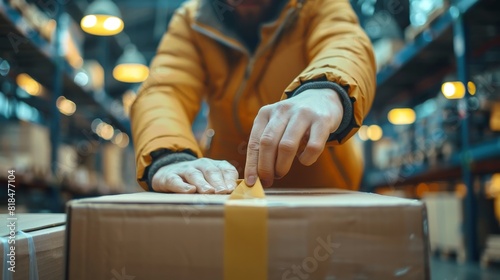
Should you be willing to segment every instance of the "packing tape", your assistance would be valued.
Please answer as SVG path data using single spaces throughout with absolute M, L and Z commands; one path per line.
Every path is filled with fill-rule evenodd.
M 36 255 L 36 250 L 34 241 L 32 236 L 29 234 L 19 230 L 17 233 L 18 236 L 22 236 L 26 238 L 28 243 L 29 261 L 29 280 L 39 280 L 38 271 L 38 267 Z M 9 266 L 6 259 L 9 252 L 9 246 L 7 238 L 0 237 L 1 242 L 3 247 L 3 253 L 4 259 L 2 271 L 2 280 L 12 280 L 13 273 L 8 270 Z
M 238 185 L 226 203 L 224 213 L 225 217 L 224 234 L 224 280 L 266 280 L 268 269 L 268 245 L 267 230 L 268 210 L 264 192 L 259 179 L 253 187 L 248 187 L 243 181 Z
M 3 254 L 4 258 L 2 272 L 2 279 L 5 280 L 12 280 L 12 275 L 13 273 L 8 270 L 7 255 L 9 252 L 9 246 L 7 238 L 0 237 L 0 240 L 2 244 L 3 248 Z
M 38 265 L 36 255 L 36 250 L 34 241 L 31 235 L 22 231 L 18 231 L 18 233 L 26 238 L 28 243 L 29 257 L 29 279 L 32 280 L 37 280 L 39 279 L 38 274 Z

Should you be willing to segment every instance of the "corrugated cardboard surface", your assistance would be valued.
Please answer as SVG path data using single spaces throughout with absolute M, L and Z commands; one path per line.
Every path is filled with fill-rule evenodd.
M 64 269 L 64 242 L 66 214 L 17 214 L 17 230 L 21 230 L 32 237 L 35 245 L 38 274 L 38 279 L 43 280 L 54 280 L 63 279 Z M 29 254 L 28 241 L 26 237 L 22 235 L 18 235 L 16 239 L 16 264 L 15 273 L 12 274 L 14 280 L 20 280 L 29 279 Z M 0 260 L 4 266 L 0 266 L 6 270 L 8 266 L 4 261 L 3 246 L 0 242 Z M 0 236 L 4 237 L 8 235 L 8 230 L 6 226 L 1 228 L 0 232 Z M 7 221 L 7 215 L 0 215 L 0 219 Z
M 312 191 L 298 195 L 283 191 L 267 193 L 266 202 L 268 209 L 268 279 L 429 279 L 428 246 L 425 207 L 418 201 L 361 193 Z M 131 279 L 132 275 L 139 279 L 223 279 L 224 241 L 224 203 L 228 197 L 224 195 L 193 195 L 139 193 L 127 195 L 110 196 L 71 202 L 68 207 L 68 246 L 67 279 Z

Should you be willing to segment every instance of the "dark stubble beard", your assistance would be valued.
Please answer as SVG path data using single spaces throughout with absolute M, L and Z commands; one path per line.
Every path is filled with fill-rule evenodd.
M 260 25 L 269 20 L 273 9 L 271 4 L 270 6 L 257 10 L 249 9 L 244 12 L 240 11 L 236 8 L 233 14 L 235 26 L 239 33 L 248 38 L 253 38 L 258 35 Z M 231 0 L 237 3 L 241 3 L 242 0 Z

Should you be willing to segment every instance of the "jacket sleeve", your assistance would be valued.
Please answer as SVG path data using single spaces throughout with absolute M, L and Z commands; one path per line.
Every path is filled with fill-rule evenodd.
M 351 118 L 349 125 L 335 137 L 333 143 L 343 143 L 355 134 L 369 111 L 375 94 L 376 81 L 375 76 L 376 72 L 375 61 L 371 42 L 359 24 L 356 16 L 348 0 L 316 0 L 305 3 L 311 7 L 304 6 L 304 12 L 308 13 L 306 20 L 310 21 L 307 33 L 306 50 L 309 64 L 306 68 L 285 90 L 286 96 L 293 96 L 295 91 L 305 84 L 317 81 L 328 81 L 338 84 L 347 94 L 352 104 L 352 116 L 345 116 Z
M 160 44 L 157 53 L 150 66 L 150 75 L 140 88 L 138 96 L 131 109 L 131 116 L 132 134 L 134 142 L 137 169 L 136 174 L 139 184 L 148 191 L 146 169 L 152 162 L 151 152 L 162 150 L 167 150 L 173 152 L 187 152 L 201 158 L 202 154 L 192 131 L 191 126 L 198 111 L 204 94 L 206 78 L 201 57 L 193 38 L 192 30 L 188 21 L 188 9 L 181 7 L 172 17 L 169 27 Z

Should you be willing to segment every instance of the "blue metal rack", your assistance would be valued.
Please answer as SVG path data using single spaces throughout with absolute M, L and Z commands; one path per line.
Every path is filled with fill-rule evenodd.
M 56 69 L 62 71 L 62 91 L 60 95 L 65 95 L 69 99 L 80 105 L 96 106 L 111 122 L 125 132 L 130 134 L 130 124 L 127 118 L 122 114 L 118 114 L 111 106 L 110 98 L 106 94 L 90 92 L 87 91 L 74 82 L 74 78 L 77 73 L 75 69 L 71 67 L 67 61 L 63 59 L 59 60 L 56 54 L 55 45 L 48 42 L 35 30 L 28 25 L 20 13 L 8 5 L 4 1 L 0 1 L 0 25 L 2 30 L 0 34 L 6 37 L 0 45 L 0 50 L 4 50 L 11 54 L 13 58 L 21 68 L 26 68 L 26 72 L 33 77 L 43 85 L 52 90 L 53 95 L 59 95 L 55 90 L 58 86 L 53 77 L 57 73 Z M 36 62 L 38 70 L 31 67 Z M 46 65 L 44 70 L 40 65 Z M 62 6 L 57 10 L 62 10 Z
M 472 33 L 469 25 L 476 22 L 487 23 L 500 27 L 500 21 L 493 11 L 500 11 L 498 3 L 493 0 L 456 0 L 451 2 L 451 7 L 430 24 L 427 30 L 418 35 L 415 40 L 396 54 L 391 64 L 383 68 L 377 75 L 377 93 L 372 112 L 372 117 L 382 114 L 392 104 L 414 105 L 422 100 L 422 96 L 431 94 L 441 82 L 445 75 L 455 70 L 460 81 L 465 84 L 470 80 L 470 73 L 472 65 L 481 63 L 500 65 L 500 59 L 486 59 L 473 57 L 473 51 L 482 48 L 486 42 L 498 39 L 500 34 L 487 34 L 477 26 Z M 485 141 L 471 145 L 469 141 L 469 120 L 468 99 L 471 94 L 467 93 L 465 98 L 459 101 L 461 136 L 462 144 L 460 153 L 452 155 L 450 159 L 436 167 L 431 167 L 424 164 L 414 165 L 408 164 L 397 168 L 367 172 L 364 179 L 364 191 L 374 191 L 377 187 L 406 185 L 424 181 L 455 179 L 461 178 L 467 188 L 467 194 L 465 200 L 465 217 L 464 224 L 467 253 L 467 260 L 472 261 L 478 260 L 477 227 L 477 200 L 472 181 L 475 174 L 496 172 L 500 171 L 500 138 Z M 426 86 L 421 86 L 421 80 L 427 79 Z M 482 18 L 485 11 L 493 14 Z M 436 76 L 429 82 L 430 73 Z
M 392 62 L 382 68 L 377 74 L 378 93 L 373 105 L 372 114 L 381 114 L 380 110 L 388 105 L 397 103 L 407 106 L 415 105 L 435 93 L 445 75 L 456 69 L 457 65 L 453 55 L 454 35 L 454 24 L 457 20 L 457 16 L 463 15 L 467 21 L 472 17 L 475 21 L 479 11 L 495 2 L 490 0 L 457 0 L 452 2 L 452 6 L 430 24 L 428 28 L 416 37 L 394 56 Z M 489 65 L 500 62 L 498 58 L 493 60 L 489 57 L 475 57 L 471 63 L 479 65 Z M 478 40 L 474 40 L 471 49 L 478 49 L 484 46 L 491 37 L 485 36 Z M 474 30 L 479 34 L 470 34 L 481 37 L 484 30 Z M 428 69 L 433 69 L 431 77 L 428 73 Z
M 390 186 L 396 186 L 424 180 L 443 180 L 457 177 L 457 172 L 461 172 L 462 164 L 466 163 L 470 166 L 483 161 L 500 158 L 500 138 L 496 138 L 476 145 L 472 145 L 467 151 L 452 155 L 448 161 L 439 164 L 439 167 L 431 167 L 424 164 L 404 165 L 397 169 L 393 168 L 391 169 L 368 172 L 365 176 L 365 181 L 369 183 L 363 187 L 365 191 L 374 191 L 377 187 Z M 482 173 L 481 170 L 471 170 L 475 173 Z M 487 172 L 495 168 L 488 168 Z

